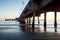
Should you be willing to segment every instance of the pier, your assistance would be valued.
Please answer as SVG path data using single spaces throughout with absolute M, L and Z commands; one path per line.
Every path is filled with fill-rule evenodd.
M 38 17 L 38 29 L 39 27 L 39 18 L 42 13 L 44 13 L 44 32 L 46 32 L 46 12 L 54 12 L 54 28 L 56 33 L 57 31 L 57 12 L 59 12 L 60 10 L 60 4 L 59 0 L 30 0 L 22 12 L 20 16 L 17 20 L 20 22 L 21 22 L 24 24 L 26 19 L 27 23 L 25 24 L 29 23 L 29 26 L 28 24 L 26 29 L 29 30 L 30 20 L 30 18 L 34 17 L 33 18 L 32 25 L 32 29 L 33 33 L 35 29 L 34 25 L 35 26 L 34 22 L 35 24 L 35 17 Z M 24 22 L 22 22 L 22 21 L 23 21 Z

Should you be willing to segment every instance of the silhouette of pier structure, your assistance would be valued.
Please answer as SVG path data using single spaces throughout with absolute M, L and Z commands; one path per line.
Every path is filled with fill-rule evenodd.
M 43 13 L 44 13 L 44 30 L 46 33 L 46 12 L 53 11 L 55 13 L 54 16 L 54 28 L 56 33 L 57 31 L 57 12 L 60 12 L 60 0 L 30 0 L 24 9 L 19 18 L 16 19 L 21 23 L 26 24 L 25 20 L 27 20 L 27 23 L 29 23 L 30 26 L 30 24 L 31 20 L 30 22 L 31 19 L 29 18 L 33 17 L 32 28 L 33 33 L 35 29 L 34 25 L 36 24 L 34 24 L 35 22 L 35 16 L 37 16 L 38 18 L 38 28 L 39 26 L 39 16 Z M 27 28 L 27 30 L 29 26 L 27 24 Z

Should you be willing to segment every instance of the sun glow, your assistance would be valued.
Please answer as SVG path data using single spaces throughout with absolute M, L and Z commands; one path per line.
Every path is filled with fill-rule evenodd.
M 46 12 L 46 20 L 53 21 L 54 21 L 55 16 L 54 18 L 54 12 Z M 43 13 L 39 16 L 39 20 L 44 20 L 44 13 Z M 57 14 L 57 19 L 59 22 L 60 18 L 60 12 L 56 12 Z M 34 20 L 38 20 L 38 16 L 34 18 L 36 19 Z M 31 19 L 33 20 L 33 16 Z
M 57 12 L 57 20 L 60 21 L 60 12 Z

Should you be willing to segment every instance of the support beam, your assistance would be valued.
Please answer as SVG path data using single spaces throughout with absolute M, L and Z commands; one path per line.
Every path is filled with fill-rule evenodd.
M 28 30 L 28 17 L 27 19 L 27 32 Z
M 38 33 L 40 31 L 39 28 L 39 17 L 40 15 L 38 13 Z
M 30 23 L 31 21 L 29 17 L 29 19 L 29 26 L 30 28 Z
M 46 11 L 44 14 L 44 32 L 46 32 Z
M 35 23 L 34 25 L 35 21 L 35 16 L 36 12 L 34 10 L 33 12 L 33 18 L 32 27 L 32 31 L 33 33 L 35 28 L 34 27 Z
M 55 18 L 54 22 L 55 32 L 57 32 L 57 14 L 55 10 Z
M 27 32 L 27 18 L 24 20 L 26 21 L 26 25 L 25 29 Z
M 29 17 L 29 31 L 32 31 L 30 29 L 30 25 L 31 21 Z

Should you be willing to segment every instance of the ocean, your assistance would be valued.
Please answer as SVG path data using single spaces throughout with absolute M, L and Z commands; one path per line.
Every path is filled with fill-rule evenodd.
M 40 24 L 39 25 L 41 25 L 39 27 L 41 27 L 39 29 L 40 30 L 40 33 L 36 33 L 37 32 L 33 33 L 33 32 L 22 32 L 19 22 L 16 21 L 0 21 L 0 40 L 28 40 L 28 39 L 33 40 L 34 39 L 35 40 L 35 39 L 41 39 L 42 38 L 42 39 L 47 39 L 48 38 L 49 39 L 53 38 L 54 40 L 55 36 L 56 36 L 56 33 L 58 33 L 60 35 L 60 24 L 58 24 L 58 26 L 57 26 L 57 32 L 56 33 L 54 32 L 54 25 L 53 25 L 53 22 L 51 21 L 49 22 L 49 24 L 47 24 L 47 30 L 46 31 L 47 31 L 47 34 L 42 33 L 44 32 L 44 26 L 43 26 L 43 21 L 40 21 Z M 36 25 L 35 25 L 35 27 L 38 27 L 37 22 L 35 22 Z M 57 36 L 59 39 L 60 37 Z M 60 23 L 60 22 L 59 22 Z M 52 24 L 51 24 L 52 23 Z M 55 36 L 54 35 L 55 35 Z
M 16 21 L 0 21 L 0 34 L 1 32 L 6 33 L 11 33 L 18 32 L 22 32 L 20 25 L 22 25 L 18 23 L 20 22 Z M 54 21 L 47 21 L 47 30 L 45 31 L 50 32 L 54 32 Z M 39 26 L 40 29 L 38 29 L 42 32 L 44 32 L 44 21 L 39 21 L 40 23 Z M 58 21 L 57 24 L 57 33 L 59 33 L 60 31 L 60 21 Z M 35 27 L 38 27 L 38 21 L 36 21 L 35 22 Z
M 17 32 L 21 32 L 21 28 L 18 26 L 20 25 L 19 22 L 15 21 L 6 21 L 2 20 L 1 22 L 0 20 L 0 33 L 12 33 Z
M 53 32 L 54 33 L 55 32 L 54 25 L 54 21 L 46 21 L 46 27 L 47 27 L 46 31 L 49 32 Z M 40 24 L 39 25 L 41 32 L 44 32 L 44 21 L 39 21 Z M 60 21 L 57 21 L 57 33 L 60 33 Z M 38 21 L 35 21 L 35 27 L 38 27 Z

